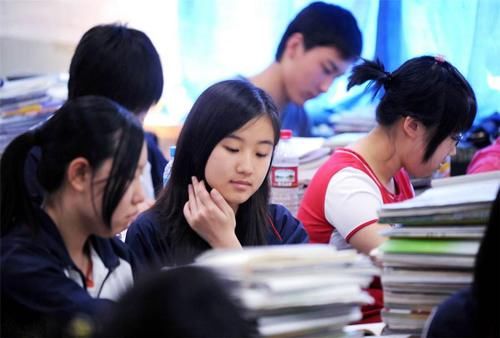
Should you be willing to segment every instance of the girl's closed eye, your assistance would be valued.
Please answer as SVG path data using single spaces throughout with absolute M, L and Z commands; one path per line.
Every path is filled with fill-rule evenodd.
M 240 149 L 228 146 L 224 146 L 224 148 L 228 151 L 232 153 L 237 153 L 239 150 Z
M 323 72 L 327 75 L 329 75 L 333 74 L 333 70 L 324 65 L 322 65 Z
M 269 156 L 269 153 L 265 152 L 258 152 L 257 151 L 256 156 L 260 158 L 264 158 Z

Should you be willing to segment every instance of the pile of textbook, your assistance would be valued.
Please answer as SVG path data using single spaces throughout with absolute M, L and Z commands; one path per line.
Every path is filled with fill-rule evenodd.
M 61 76 L 53 75 L 55 76 L 43 76 L 33 77 L 11 81 L 0 81 L 0 152 L 1 154 L 8 144 L 17 136 L 44 121 L 56 110 L 60 107 L 66 98 L 67 94 L 66 85 L 66 80 Z
M 197 264 L 214 269 L 224 278 L 236 282 L 235 295 L 245 307 L 248 317 L 257 320 L 259 335 L 263 337 L 306 337 L 317 336 L 340 337 L 357 337 L 363 334 L 344 332 L 344 327 L 349 323 L 361 319 L 360 305 L 373 302 L 371 297 L 363 291 L 361 287 L 366 287 L 378 271 L 372 264 L 370 260 L 352 250 L 337 251 L 332 246 L 316 244 L 258 247 L 241 250 L 212 250 L 197 258 Z
M 488 173 L 464 176 L 459 176 L 432 181 L 432 187 L 413 199 L 399 203 L 384 205 L 379 213 L 380 223 L 395 224 L 393 228 L 382 232 L 390 239 L 378 248 L 378 255 L 383 264 L 382 281 L 384 293 L 384 306 L 382 317 L 389 331 L 414 334 L 420 334 L 431 311 L 451 294 L 467 286 L 472 282 L 475 257 L 489 217 L 491 207 L 500 185 L 500 171 Z

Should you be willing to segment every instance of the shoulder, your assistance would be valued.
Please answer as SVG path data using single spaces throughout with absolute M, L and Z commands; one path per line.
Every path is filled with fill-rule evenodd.
M 472 293 L 472 289 L 468 287 L 457 292 L 450 297 L 437 308 L 431 316 L 429 320 L 426 337 L 452 337 L 456 336 L 473 337 L 475 329 L 474 327 L 475 323 L 476 309 L 476 302 Z
M 127 231 L 127 238 L 130 235 L 140 233 L 156 233 L 160 231 L 159 217 L 157 212 L 152 209 L 150 209 L 140 214 L 133 222 L 132 222 Z
M 269 244 L 282 244 L 305 243 L 309 240 L 306 232 L 302 223 L 292 215 L 288 209 L 281 205 L 277 204 L 270 204 L 268 208 L 270 217 L 271 225 L 270 234 L 268 240 Z
M 369 200 L 375 200 L 379 204 L 383 203 L 380 190 L 376 183 L 371 177 L 361 170 L 353 167 L 345 167 L 332 176 L 328 182 L 325 195 L 325 205 L 342 207 L 338 201 L 342 201 L 342 205 L 349 201 L 354 199 L 355 203 L 361 202 L 365 203 Z M 362 198 L 362 200 L 358 200 L 358 198 Z

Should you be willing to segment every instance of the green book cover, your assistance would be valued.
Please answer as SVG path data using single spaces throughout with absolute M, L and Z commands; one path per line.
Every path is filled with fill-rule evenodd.
M 471 240 L 460 240 L 438 239 L 394 239 L 392 238 L 380 245 L 379 250 L 385 253 L 405 253 L 428 254 L 445 254 L 468 255 L 476 255 L 479 247 L 479 241 Z

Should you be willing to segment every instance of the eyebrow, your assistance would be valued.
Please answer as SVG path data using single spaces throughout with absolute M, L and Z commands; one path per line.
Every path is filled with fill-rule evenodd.
M 237 140 L 243 142 L 244 140 L 240 137 L 233 134 L 231 134 L 227 136 L 224 138 L 228 138 Z M 268 140 L 263 140 L 256 142 L 259 144 L 264 144 L 272 146 L 274 146 L 274 143 L 272 141 Z

